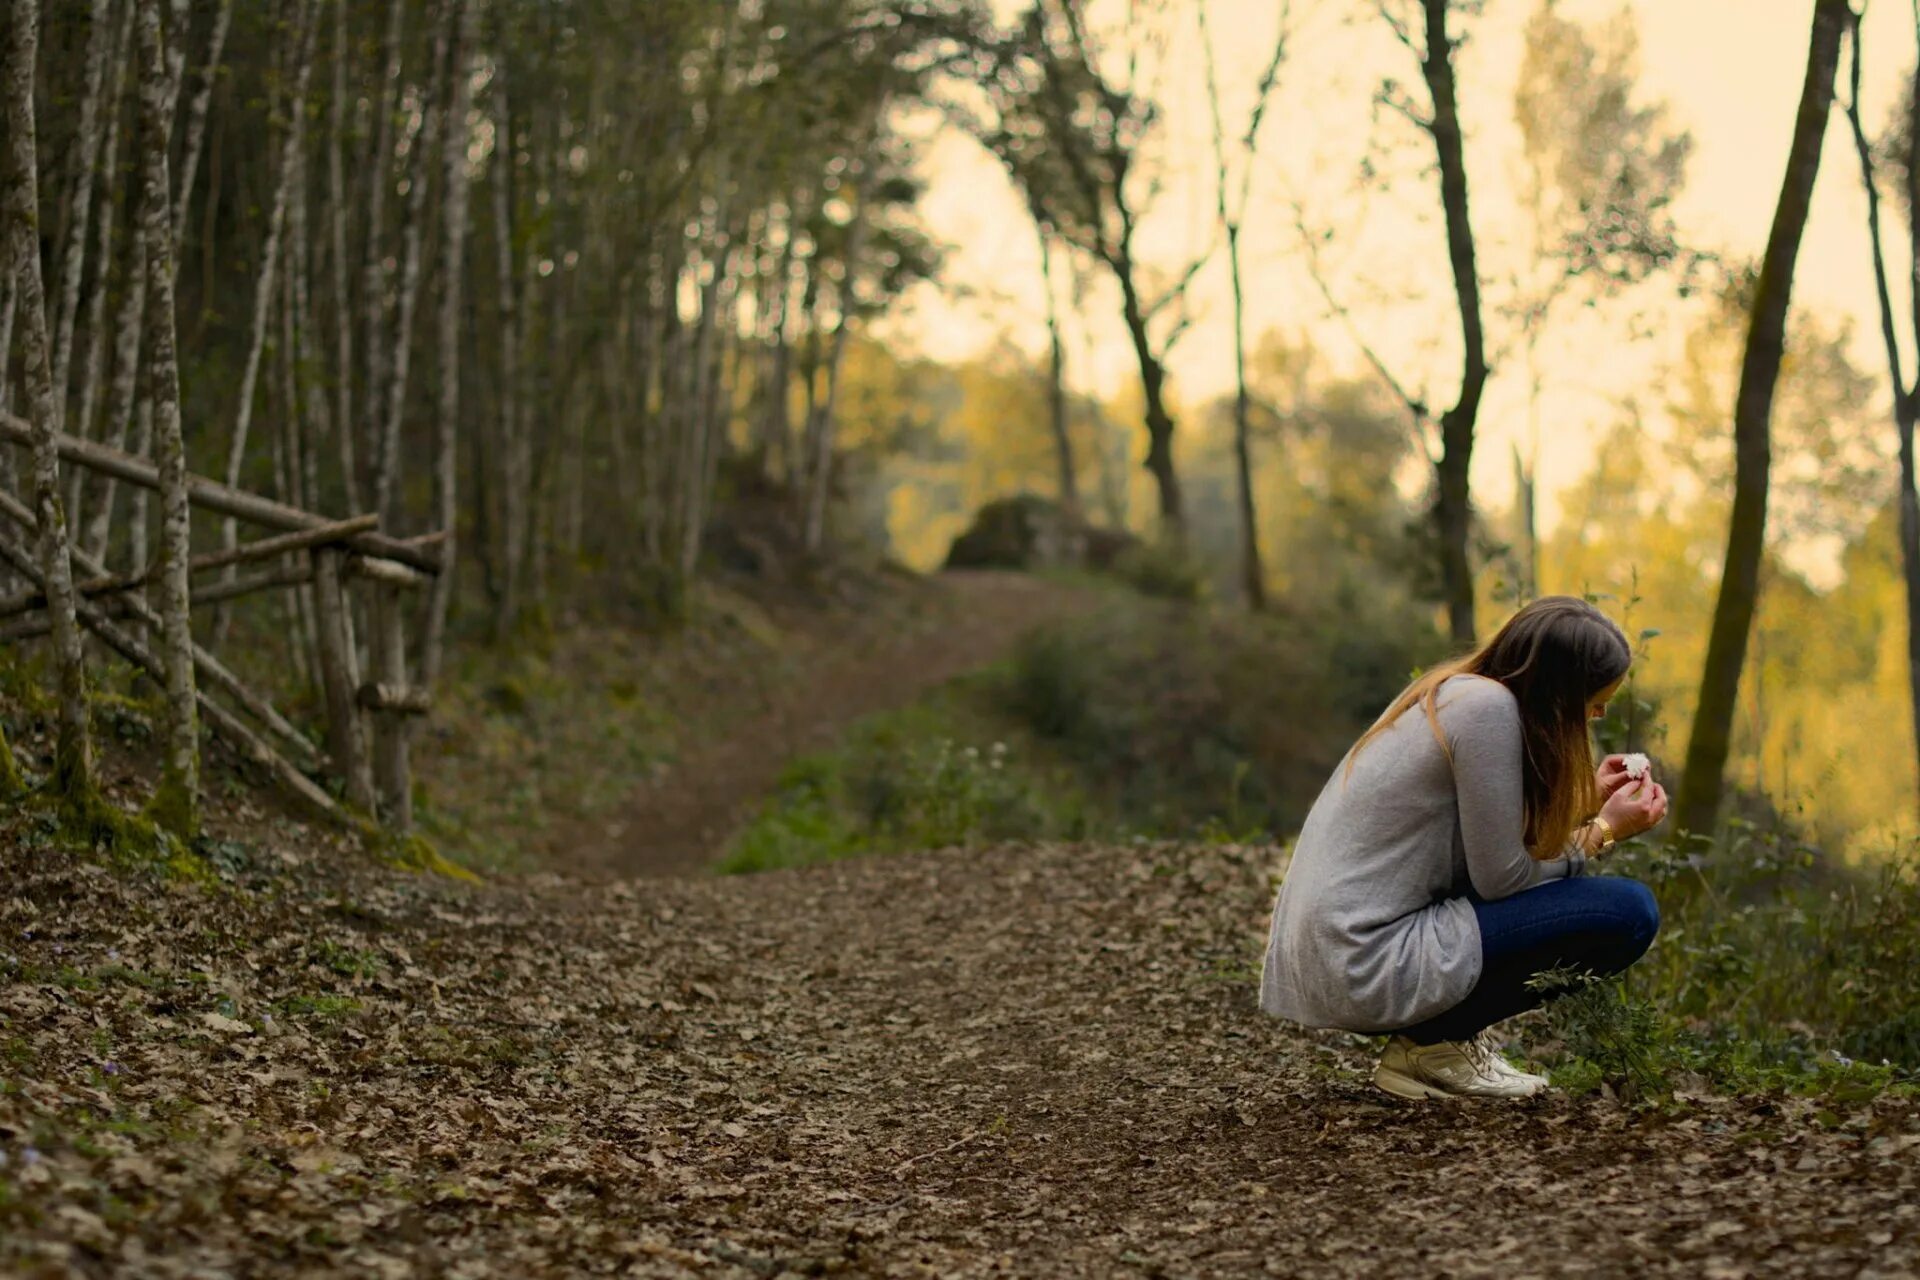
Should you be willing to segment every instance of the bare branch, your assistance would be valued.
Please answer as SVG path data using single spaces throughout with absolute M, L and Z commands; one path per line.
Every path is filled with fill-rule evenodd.
M 1417 437 L 1430 462 L 1437 461 L 1429 434 L 1433 416 L 1424 400 L 1410 392 L 1360 330 L 1350 310 L 1335 294 L 1327 275 L 1321 251 L 1321 238 L 1307 227 L 1302 206 L 1295 200 L 1289 200 L 1294 226 L 1305 250 L 1308 273 L 1333 316 L 1341 322 L 1361 353 L 1381 381 L 1404 406 L 1412 419 Z
M 1861 46 L 1861 12 L 1852 16 L 1849 94 L 1843 107 L 1854 137 L 1867 199 L 1868 225 L 1882 335 L 1887 351 L 1893 393 L 1897 409 L 1904 410 L 1915 394 L 1904 381 L 1881 235 L 1879 194 L 1871 143 L 1863 123 L 1860 100 L 1862 69 Z M 1916 15 L 1920 17 L 1920 0 L 1915 0 Z

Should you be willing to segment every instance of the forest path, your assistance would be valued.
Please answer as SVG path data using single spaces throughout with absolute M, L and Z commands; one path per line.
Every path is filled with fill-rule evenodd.
M 754 709 L 693 740 L 677 762 L 646 781 L 613 814 L 563 824 L 540 842 L 550 851 L 550 865 L 585 874 L 625 877 L 688 874 L 709 867 L 793 758 L 826 746 L 846 727 L 865 716 L 907 705 L 947 680 L 1001 660 L 1023 636 L 1044 623 L 1085 613 L 1098 599 L 1094 590 L 1014 572 L 970 571 L 942 574 L 915 588 L 929 597 L 911 614 L 893 608 L 845 621 L 844 629 L 810 647 L 818 659 L 806 673 L 763 688 Z
M 12 1091 L 0 1091 L 0 1142 L 11 1154 L 0 1218 L 0 1274 L 168 1276 L 804 1276 L 1913 1276 L 1920 1250 L 1920 1107 L 1906 1099 L 1695 1098 L 1643 1115 L 1597 1097 L 1454 1105 L 1405 1103 L 1372 1090 L 1362 1041 L 1280 1025 L 1254 1008 L 1255 966 L 1270 899 L 1275 849 L 1135 845 L 948 850 L 730 878 L 673 878 L 590 884 L 555 875 L 476 888 L 373 870 L 249 895 L 145 884 L 39 853 L 14 859 L 0 919 L 23 975 L 0 989 Z

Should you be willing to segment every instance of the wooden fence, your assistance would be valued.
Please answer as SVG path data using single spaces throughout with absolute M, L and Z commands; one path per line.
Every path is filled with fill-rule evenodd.
M 319 814 L 347 824 L 355 818 L 314 775 L 330 776 L 351 806 L 402 833 L 412 828 L 409 746 L 413 720 L 430 710 L 430 693 L 409 679 L 405 597 L 440 573 L 439 534 L 404 541 L 383 533 L 376 515 L 328 518 L 199 476 L 188 475 L 189 504 L 273 533 L 237 548 L 193 557 L 189 568 L 198 578 L 222 570 L 220 577 L 192 589 L 191 606 L 197 609 L 270 589 L 310 590 L 312 604 L 309 643 L 327 715 L 324 752 L 202 644 L 194 646 L 199 708 L 211 731 L 268 769 L 282 786 Z M 131 665 L 164 683 L 164 667 L 146 638 L 160 627 L 159 615 L 142 593 L 160 575 L 157 565 L 118 575 L 76 546 L 72 552 L 79 623 Z M 17 529 L 0 526 L 0 557 L 28 582 L 27 590 L 0 600 L 0 642 L 42 635 L 51 629 L 40 566 L 32 552 L 38 527 L 30 509 L 0 491 L 0 514 Z M 56 441 L 62 462 L 157 493 L 158 470 L 146 459 L 63 434 Z M 0 444 L 32 445 L 31 427 L 21 419 L 0 413 Z M 365 619 L 366 637 L 356 639 L 356 619 Z

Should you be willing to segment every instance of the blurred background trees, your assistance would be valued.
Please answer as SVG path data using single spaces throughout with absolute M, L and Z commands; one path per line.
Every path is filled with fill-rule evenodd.
M 1395 639 L 1363 663 L 1383 688 L 1541 591 L 1591 592 L 1648 634 L 1635 688 L 1650 711 L 1631 731 L 1676 764 L 1697 747 L 1703 681 L 1713 689 L 1701 770 L 1732 785 L 1735 813 L 1793 814 L 1827 843 L 1862 848 L 1912 827 L 1915 549 L 1910 389 L 1888 401 L 1877 348 L 1828 309 L 1783 300 L 1789 270 L 1691 233 L 1681 208 L 1697 149 L 1685 118 L 1640 86 L 1641 43 L 1630 9 L 1543 0 L 1500 18 L 1512 98 L 1498 109 L 1481 46 L 1495 19 L 1477 3 L 1293 4 L 1251 52 L 1232 6 L 976 0 L 304 0 L 271 7 L 212 0 L 15 0 L 7 5 L 9 214 L 0 406 L 43 441 L 59 434 L 155 460 L 178 495 L 191 471 L 336 519 L 371 512 L 391 537 L 426 539 L 450 571 L 408 604 L 407 662 L 431 683 L 588 616 L 654 625 L 683 618 L 723 576 L 785 576 L 810 591 L 837 567 L 890 560 L 932 571 L 984 506 L 1027 493 L 1052 502 L 1162 589 L 1269 607 L 1285 625 Z M 118 680 L 71 626 L 75 563 L 127 574 L 233 543 L 232 524 L 188 524 L 179 505 L 17 443 L 0 447 L 0 484 L 33 511 L 32 565 L 5 569 L 10 596 L 50 587 L 52 640 L 19 639 L 37 681 L 65 690 L 66 760 L 86 772 L 84 678 Z M 177 770 L 192 794 L 193 645 L 225 643 L 236 665 L 310 712 L 323 682 L 299 639 L 322 625 L 312 585 L 185 618 L 185 580 L 158 576 Z M 1011 191 L 1042 280 L 957 279 L 930 217 L 943 150 L 965 144 Z M 1274 166 L 1345 112 L 1370 129 L 1350 160 L 1355 201 L 1400 201 L 1417 232 L 1393 258 L 1345 206 L 1271 182 Z M 1888 127 L 1841 83 L 1886 240 L 1912 240 L 1911 91 Z M 1741 467 L 1732 423 L 1754 313 L 1777 308 L 1780 360 L 1772 404 L 1741 419 L 1770 445 Z M 1346 104 L 1294 89 L 1292 68 L 1344 32 L 1370 32 L 1382 52 Z M 1573 405 L 1604 428 L 1575 484 L 1543 493 L 1538 458 Z M 1002 331 L 961 356 L 930 354 L 917 315 L 969 299 Z M 1751 558 L 1745 647 L 1710 646 L 1707 602 Z M 1765 476 L 1764 530 L 1729 553 L 1728 528 Z M 1893 262 L 1882 345 L 1900 361 L 1903 260 Z M 1852 22 L 1819 4 L 1820 54 L 1840 49 Z M 1481 184 L 1519 193 L 1517 211 L 1468 209 Z M 1505 454 L 1471 465 L 1493 403 Z M 386 630 L 358 615 L 352 633 L 371 667 Z M 1240 369 L 1231 384 L 1192 377 L 1203 356 Z M 1698 827 L 1721 809 L 1696 778 Z M 1751 162 L 1778 178 L 1787 150 Z M 1384 318 L 1416 314 L 1406 341 Z

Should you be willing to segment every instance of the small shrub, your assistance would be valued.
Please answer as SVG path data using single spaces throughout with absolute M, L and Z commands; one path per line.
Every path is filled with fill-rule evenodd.
M 1113 561 L 1113 573 L 1141 594 L 1155 598 L 1191 602 L 1202 599 L 1207 589 L 1207 570 L 1191 553 L 1171 539 L 1137 544 L 1120 553 Z
M 943 736 L 921 740 L 884 722 L 842 752 L 805 757 L 788 768 L 771 803 L 735 841 L 719 869 L 727 874 L 815 863 L 863 854 L 969 845 L 1074 833 L 1082 824 L 1070 798 L 1048 793 L 1041 781 L 1017 765 L 1012 751 L 1000 741 L 984 749 Z
M 1549 1022 L 1572 1060 L 1554 1078 L 1565 1086 L 1591 1088 L 1604 1081 L 1625 1097 L 1653 1097 L 1669 1092 L 1668 1053 L 1665 1048 L 1661 1018 L 1649 1002 L 1630 996 L 1619 981 L 1599 978 L 1585 971 L 1563 968 L 1537 975 L 1528 986 L 1555 996 L 1547 1006 Z
M 1062 739 L 1071 738 L 1088 726 L 1093 689 L 1089 674 L 1069 634 L 1052 628 L 1033 633 L 1022 642 L 1015 654 L 1007 690 L 1010 708 L 1043 736 Z

